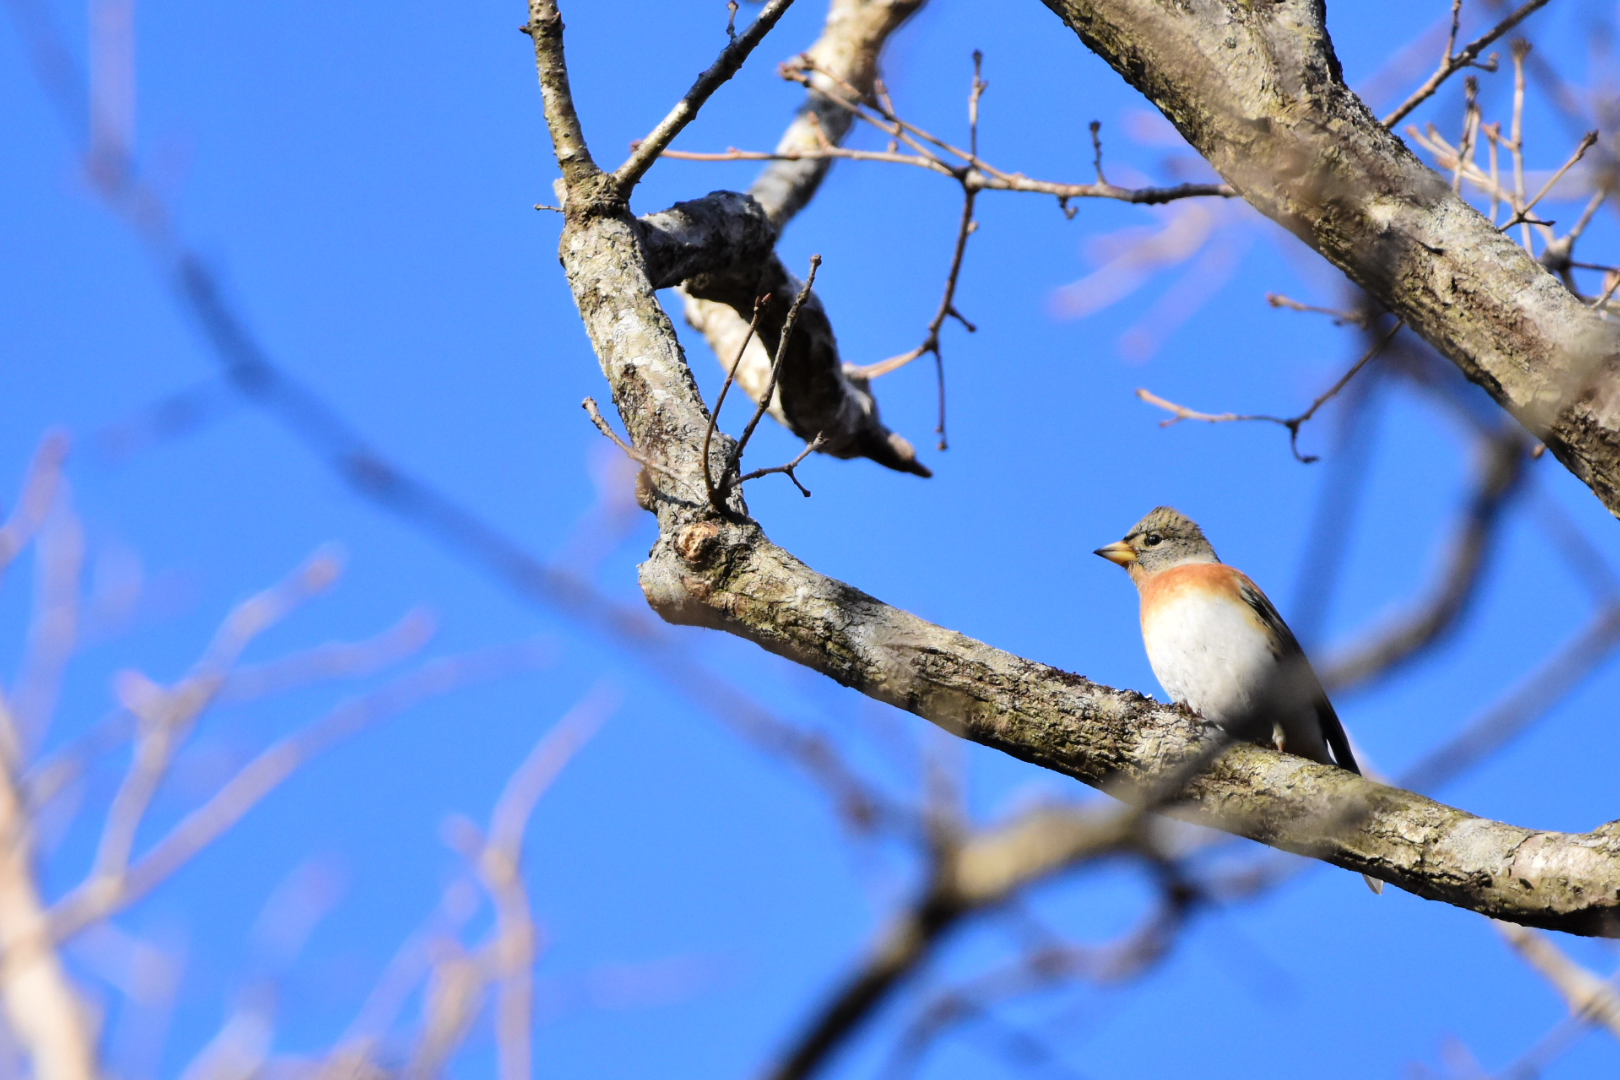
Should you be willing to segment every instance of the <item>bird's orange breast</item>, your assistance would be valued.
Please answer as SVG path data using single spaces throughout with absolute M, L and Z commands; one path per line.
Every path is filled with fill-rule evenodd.
M 1138 582 L 1141 599 L 1141 616 L 1145 632 L 1155 610 L 1166 610 L 1182 600 L 1202 595 L 1212 599 L 1229 600 L 1247 608 L 1240 587 L 1249 580 L 1242 572 L 1222 563 L 1189 563 L 1148 575 L 1144 574 Z

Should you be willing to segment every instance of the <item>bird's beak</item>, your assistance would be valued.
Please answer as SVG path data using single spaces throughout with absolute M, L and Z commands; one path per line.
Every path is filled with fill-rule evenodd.
M 1094 554 L 1123 567 L 1137 561 L 1136 553 L 1123 540 L 1095 550 Z

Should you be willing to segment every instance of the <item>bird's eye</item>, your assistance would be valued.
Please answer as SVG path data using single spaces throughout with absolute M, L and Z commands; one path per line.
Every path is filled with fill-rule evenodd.
M 1162 536 L 1157 533 L 1150 533 L 1145 538 L 1144 542 L 1146 546 L 1156 546 L 1162 542 Z

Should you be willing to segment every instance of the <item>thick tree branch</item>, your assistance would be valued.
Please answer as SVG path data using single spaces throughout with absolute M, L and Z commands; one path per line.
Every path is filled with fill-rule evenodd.
M 642 589 L 655 609 L 669 621 L 723 629 L 972 740 L 1131 800 L 1138 799 L 1208 744 L 1205 725 L 1181 710 L 1010 654 L 927 622 L 814 571 L 766 538 L 734 490 L 724 516 L 709 508 L 698 458 L 709 418 L 671 325 L 656 300 L 638 224 L 614 195 L 586 176 L 568 185 L 560 253 L 578 308 L 633 444 L 675 474 L 652 478 L 647 504 L 657 514 L 661 537 L 641 570 Z M 1413 893 L 1523 924 L 1593 935 L 1620 936 L 1620 821 L 1583 835 L 1539 832 L 1481 818 L 1338 769 L 1255 746 L 1237 745 L 1190 781 L 1172 814 L 1392 882 Z M 709 453 L 724 464 L 731 441 L 717 434 Z
M 648 259 L 648 274 L 655 288 L 667 288 L 696 275 L 723 274 L 756 268 L 762 260 L 771 257 L 777 236 L 776 228 L 752 196 L 718 190 L 701 199 L 678 203 L 667 211 L 641 217 L 642 239 Z
M 756 527 L 694 522 L 666 535 L 642 569 L 642 584 L 655 608 L 668 619 L 729 630 L 897 707 L 916 713 L 956 734 L 1128 798 L 1198 748 L 1203 731 L 1199 721 L 1133 692 L 1116 690 L 998 650 L 900 611 L 811 570 L 764 538 Z M 1417 795 L 1260 747 L 1239 745 L 1191 783 L 1174 815 L 1387 880 L 1414 893 L 1516 922 L 1585 934 L 1620 936 L 1620 822 L 1586 835 L 1544 833 L 1481 819 Z
M 1169 6 L 1153 0 L 1044 0 L 1083 41 L 1153 102 L 1248 202 L 1298 235 L 1428 341 L 1531 430 L 1613 513 L 1620 511 L 1620 330 L 1584 305 L 1530 255 L 1464 202 L 1443 179 L 1421 163 L 1345 85 L 1324 25 L 1322 4 L 1307 0 L 1253 5 L 1234 0 L 1196 0 Z

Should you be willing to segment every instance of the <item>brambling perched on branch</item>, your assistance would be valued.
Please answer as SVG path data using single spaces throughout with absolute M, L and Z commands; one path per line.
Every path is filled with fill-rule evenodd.
M 1360 773 L 1345 730 L 1299 643 L 1269 599 L 1246 574 L 1222 563 L 1197 524 L 1171 507 L 1160 506 L 1141 519 L 1122 539 L 1094 553 L 1123 567 L 1139 590 L 1142 633 L 1152 671 L 1170 697 L 1238 738 L 1271 743 L 1276 749 Z M 1381 893 L 1382 883 L 1366 878 L 1373 891 Z

